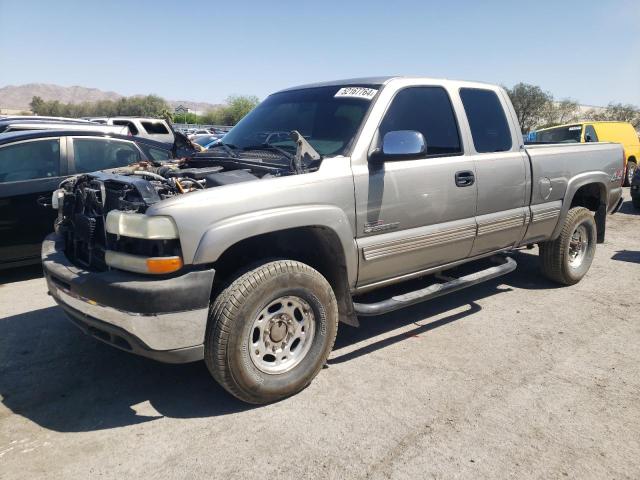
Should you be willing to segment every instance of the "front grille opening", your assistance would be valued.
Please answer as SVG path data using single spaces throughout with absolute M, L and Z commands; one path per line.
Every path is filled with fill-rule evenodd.
M 51 275 L 50 277 L 53 283 L 60 288 L 69 291 L 71 290 L 71 286 L 67 283 L 58 278 L 58 277 Z
M 113 335 L 113 344 L 116 346 L 125 350 L 132 351 L 133 349 L 129 342 L 123 338 L 117 335 Z
M 111 344 L 121 349 L 129 351 L 133 351 L 133 348 L 129 342 L 124 338 L 116 334 L 111 334 L 111 333 L 101 329 L 93 326 L 88 326 L 88 333 L 92 336 L 107 343 Z
M 108 343 L 112 343 L 110 334 L 107 332 L 92 326 L 88 326 L 88 332 L 93 336 Z

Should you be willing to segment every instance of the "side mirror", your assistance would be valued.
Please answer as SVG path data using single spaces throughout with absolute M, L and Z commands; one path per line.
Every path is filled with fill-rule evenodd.
M 399 130 L 397 131 L 391 131 L 386 133 L 383 138 L 381 148 L 376 149 L 372 154 L 373 157 L 382 161 L 389 160 L 399 160 L 415 158 L 424 155 L 427 150 L 426 142 L 421 132 L 410 130 Z

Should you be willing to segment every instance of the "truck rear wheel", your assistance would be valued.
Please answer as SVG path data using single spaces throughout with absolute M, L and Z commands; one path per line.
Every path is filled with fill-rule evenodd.
M 545 276 L 554 281 L 566 285 L 572 285 L 579 282 L 589 269 L 595 253 L 596 243 L 596 226 L 594 218 L 590 211 L 583 207 L 576 207 L 569 210 L 560 234 L 555 240 L 539 244 L 542 270 Z
M 337 301 L 330 285 L 321 274 L 306 264 L 288 259 L 266 263 L 238 277 L 220 293 L 211 306 L 205 341 L 205 362 L 213 377 L 231 394 L 248 403 L 261 404 L 276 401 L 299 392 L 306 387 L 319 372 L 329 356 L 337 333 L 338 319 Z

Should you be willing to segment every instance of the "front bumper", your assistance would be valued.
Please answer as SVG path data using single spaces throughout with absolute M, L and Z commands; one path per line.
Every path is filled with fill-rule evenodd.
M 90 335 L 117 348 L 168 363 L 183 363 L 203 359 L 203 347 L 211 289 L 215 272 L 211 269 L 190 271 L 160 278 L 114 270 L 102 272 L 94 272 L 78 268 L 69 261 L 64 253 L 64 245 L 60 236 L 51 233 L 45 240 L 42 247 L 42 262 L 49 292 L 73 322 Z

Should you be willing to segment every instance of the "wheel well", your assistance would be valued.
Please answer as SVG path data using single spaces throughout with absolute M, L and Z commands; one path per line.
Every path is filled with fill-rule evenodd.
M 601 203 L 605 202 L 605 191 L 603 186 L 598 183 L 592 183 L 582 186 L 577 190 L 572 199 L 571 208 L 581 206 L 595 212 L 597 211 Z
M 352 303 L 345 256 L 340 240 L 335 232 L 325 227 L 317 226 L 309 227 L 287 229 L 255 236 L 240 241 L 225 250 L 213 266 L 216 271 L 212 296 L 216 294 L 228 285 L 229 281 L 239 272 L 263 260 L 282 258 L 300 261 L 319 271 L 327 280 L 333 288 L 338 304 L 340 320 L 351 325 L 358 325 Z
M 581 186 L 575 193 L 571 202 L 570 208 L 581 206 L 587 208 L 595 213 L 595 219 L 597 230 L 597 237 L 598 243 L 604 242 L 604 238 L 606 227 L 607 199 L 606 194 L 606 188 L 601 183 L 592 183 Z

